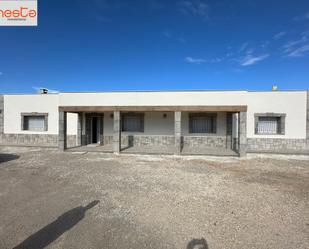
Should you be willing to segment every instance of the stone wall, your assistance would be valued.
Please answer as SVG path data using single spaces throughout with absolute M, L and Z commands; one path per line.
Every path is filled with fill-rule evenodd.
M 284 153 L 289 154 L 309 154 L 309 139 L 293 139 L 271 138 L 247 138 L 247 146 L 248 152 Z M 0 145 L 34 146 L 43 147 L 58 147 L 58 135 L 34 134 L 0 134 Z M 122 135 L 121 140 L 122 146 L 174 146 L 174 136 L 156 135 L 149 136 L 143 135 L 133 135 L 135 136 Z M 225 136 L 183 136 L 183 146 L 215 148 L 226 148 L 229 142 Z M 67 148 L 74 147 L 77 145 L 77 135 L 67 135 Z M 113 144 L 113 136 L 104 136 L 104 144 Z
M 130 136 L 122 135 L 121 138 L 121 142 L 122 146 L 174 146 L 175 142 L 174 136 L 159 135 L 147 136 Z
M 103 145 L 112 144 L 113 144 L 113 136 L 111 135 L 109 136 L 103 136 Z
M 228 140 L 226 136 L 183 136 L 183 146 L 196 147 L 200 147 L 219 148 L 228 148 L 226 147 L 231 148 L 231 141 L 229 138 Z
M 121 135 L 121 142 L 122 146 L 174 146 L 174 136 L 160 135 Z M 113 136 L 104 136 L 104 144 L 112 144 L 113 142 Z
M 121 135 L 121 142 L 122 146 L 175 146 L 175 136 L 159 135 Z M 183 146 L 198 147 L 223 148 L 231 148 L 232 141 L 225 136 L 182 136 Z M 113 136 L 104 136 L 104 145 L 112 144 L 113 140 Z
M 0 145 L 12 145 L 23 146 L 54 147 L 58 147 L 58 135 L 36 134 L 0 134 Z M 76 146 L 76 143 L 77 139 L 76 135 L 68 135 L 67 138 L 67 147 L 72 147 Z
M 309 154 L 309 139 L 292 139 L 272 138 L 248 138 L 247 141 L 248 151 L 251 152 L 266 152 L 273 153 L 304 154 Z

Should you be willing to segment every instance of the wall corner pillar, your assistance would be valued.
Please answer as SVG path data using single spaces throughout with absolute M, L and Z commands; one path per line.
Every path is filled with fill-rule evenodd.
M 58 147 L 60 151 L 64 151 L 67 147 L 67 112 L 61 111 L 59 111 L 59 126 L 58 131 L 59 129 L 58 138 Z
M 247 112 L 240 112 L 239 115 L 239 156 L 242 157 L 246 156 L 247 150 Z
M 121 150 L 121 115 L 120 111 L 114 111 L 113 120 L 114 118 L 113 131 L 113 150 L 115 154 L 119 154 Z
M 77 119 L 77 141 L 76 145 L 78 146 L 81 146 L 82 144 L 82 134 L 83 118 L 83 113 L 78 113 L 77 116 L 78 114 Z
M 175 154 L 180 155 L 181 153 L 182 146 L 181 135 L 181 113 L 180 111 L 176 111 L 175 114 L 174 123 L 174 127 L 175 145 Z

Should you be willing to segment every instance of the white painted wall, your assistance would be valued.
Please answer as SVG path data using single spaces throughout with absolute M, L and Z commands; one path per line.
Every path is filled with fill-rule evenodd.
M 104 120 L 103 135 L 106 136 L 112 136 L 113 134 L 113 117 L 110 116 L 114 113 L 112 112 L 104 112 Z
M 60 100 L 59 104 L 62 106 L 167 106 L 171 105 L 178 106 L 215 105 L 246 105 L 246 100 L 245 98 L 247 91 L 182 91 L 178 92 L 116 92 L 94 93 L 60 93 Z
M 58 95 L 54 94 L 48 95 L 4 95 L 4 133 L 9 133 L 32 134 L 58 134 L 58 99 Z M 23 131 L 21 128 L 21 113 L 32 113 L 30 112 L 48 113 L 48 131 L 37 132 L 33 131 Z
M 252 138 L 296 138 L 301 139 L 306 138 L 306 91 L 297 91 L 283 92 L 277 91 L 279 92 L 248 92 L 247 95 L 248 110 L 247 111 L 247 137 Z M 286 113 L 285 128 L 285 135 L 254 135 L 254 113 L 267 113 L 265 112 L 282 113 Z
M 78 114 L 72 113 L 67 113 L 67 135 L 77 135 L 77 122 Z M 57 133 L 58 135 L 58 130 Z
M 42 95 L 36 94 L 34 95 L 4 95 L 4 133 L 11 134 L 58 134 L 58 110 L 59 94 L 52 94 Z M 21 113 L 32 113 L 30 112 L 48 113 L 48 131 L 23 131 L 21 128 Z M 68 125 L 67 127 L 68 135 L 73 135 L 77 134 L 77 115 L 69 113 L 68 116 Z
M 144 132 L 140 133 L 141 132 L 122 132 L 122 134 L 127 135 L 174 135 L 174 112 L 145 112 L 144 121 Z M 213 135 L 224 136 L 226 135 L 226 113 L 218 113 L 217 120 L 217 134 L 189 134 L 189 126 L 188 113 L 183 111 L 182 116 L 182 134 L 188 136 L 188 135 L 195 136 L 209 136 Z M 110 116 L 113 112 L 104 112 L 104 135 L 108 136 L 113 135 L 113 118 Z M 167 113 L 167 117 L 163 118 L 163 113 Z
M 247 137 L 252 138 L 297 138 L 302 139 L 306 138 L 306 91 L 272 92 L 221 91 L 219 92 L 206 91 L 196 92 L 193 91 L 189 92 L 127 92 L 105 93 L 70 93 L 39 95 L 40 94 L 24 95 L 4 95 L 4 133 L 42 134 L 58 134 L 58 109 L 59 103 L 65 106 L 102 105 L 109 106 L 118 105 L 123 106 L 127 105 L 142 106 L 152 105 L 156 106 L 177 105 L 248 105 L 247 124 Z M 254 113 L 267 113 L 265 112 L 286 113 L 285 135 L 254 135 Z M 174 135 L 174 114 L 170 112 L 165 120 L 163 117 L 163 112 L 145 114 L 145 134 L 154 135 L 160 134 L 165 135 Z M 48 124 L 48 131 L 44 132 L 24 131 L 21 130 L 21 112 L 45 112 L 49 113 Z M 68 134 L 72 135 L 77 133 L 77 115 L 68 113 Z M 113 135 L 113 121 L 110 117 L 110 113 L 106 113 L 104 117 L 104 133 L 107 135 Z M 225 134 L 225 117 L 223 113 L 218 115 L 218 135 Z M 183 113 L 182 129 L 185 136 L 188 131 L 187 113 Z
M 144 121 L 144 134 L 151 135 L 174 135 L 174 112 L 146 112 L 145 114 Z M 166 118 L 162 117 L 164 113 L 166 113 Z
M 144 121 L 144 132 L 122 132 L 122 134 L 127 135 L 135 135 L 133 134 L 140 135 L 174 135 L 174 112 L 145 112 Z M 104 112 L 104 135 L 113 135 L 113 119 L 110 115 L 113 113 L 111 112 Z M 168 114 L 167 115 L 166 118 L 162 117 L 164 113 Z

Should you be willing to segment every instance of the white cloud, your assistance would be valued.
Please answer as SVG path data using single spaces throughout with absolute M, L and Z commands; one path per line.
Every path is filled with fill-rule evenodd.
M 214 58 L 209 61 L 212 63 L 219 63 L 223 61 L 224 59 L 225 58 L 221 58 L 217 57 L 219 58 Z
M 301 57 L 306 55 L 309 51 L 309 31 L 305 31 L 307 32 L 302 32 L 300 35 L 300 39 L 287 42 L 282 48 L 283 50 L 283 55 L 289 57 Z
M 286 32 L 280 32 L 276 34 L 273 36 L 273 39 L 277 40 L 281 38 L 287 34 Z
M 208 61 L 206 60 L 201 58 L 197 58 L 187 57 L 186 56 L 185 61 L 192 64 L 200 64 L 205 63 Z
M 249 44 L 250 43 L 246 42 L 242 44 L 239 49 L 239 52 L 243 52 L 248 46 Z
M 170 32 L 168 31 L 164 31 L 163 34 L 163 36 L 167 38 L 171 38 L 172 36 Z
M 206 63 L 208 61 L 206 60 L 201 58 L 197 58 L 187 57 L 186 56 L 185 61 L 189 63 L 196 64 Z
M 185 60 L 187 62 L 193 64 L 211 63 L 218 63 L 222 62 L 227 58 L 223 57 L 220 57 L 209 59 L 198 58 L 186 57 Z
M 302 15 L 298 16 L 297 16 L 292 19 L 295 21 L 301 21 L 308 20 L 309 18 L 309 12 L 306 13 Z
M 270 43 L 269 41 L 265 41 L 261 43 L 260 48 L 265 49 L 267 49 L 269 47 Z
M 256 56 L 248 55 L 243 58 L 240 62 L 240 63 L 242 66 L 246 66 L 253 65 L 259 62 L 264 60 L 269 57 L 269 54 L 262 54 L 264 55 Z
M 296 50 L 291 51 L 287 56 L 292 57 L 300 57 L 305 56 L 306 53 L 309 52 L 309 44 L 305 44 L 307 45 L 304 45 L 295 49 Z
M 284 45 L 283 46 L 285 52 L 289 52 L 295 48 L 297 46 L 302 44 L 307 41 L 305 37 L 300 38 L 302 39 L 290 41 L 288 42 Z
M 250 55 L 248 54 L 253 54 L 255 52 L 255 48 L 252 48 L 250 44 L 248 43 L 250 42 L 246 42 L 244 43 L 239 47 L 238 52 L 238 53 L 243 54 Z
M 252 48 L 248 48 L 247 50 L 246 48 L 245 54 L 249 55 L 254 53 L 255 51 L 256 50 Z
M 193 15 L 202 17 L 205 20 L 209 20 L 209 14 L 210 8 L 208 4 L 207 4 L 205 0 L 183 0 L 179 2 L 180 9 L 179 7 L 179 10 L 184 14 L 189 15 Z

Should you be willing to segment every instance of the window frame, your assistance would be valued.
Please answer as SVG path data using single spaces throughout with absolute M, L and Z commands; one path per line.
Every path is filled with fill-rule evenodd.
M 48 131 L 48 113 L 41 113 L 33 112 L 31 113 L 21 113 L 21 129 L 22 131 L 37 132 L 44 132 Z M 25 129 L 25 117 L 37 117 L 39 116 L 44 117 L 44 128 L 41 130 L 33 130 Z
M 144 123 L 145 117 L 144 119 L 145 113 L 133 112 L 129 112 L 127 113 L 122 113 L 121 116 L 121 132 L 132 132 L 143 133 L 144 131 Z M 124 123 L 126 117 L 131 117 L 129 116 L 138 117 L 140 120 L 140 127 L 139 127 L 140 129 L 135 131 L 129 130 L 125 130 Z
M 189 113 L 188 119 L 189 125 L 189 134 L 205 134 L 212 135 L 217 134 L 217 113 Z M 192 118 L 194 118 L 195 117 L 208 117 L 212 118 L 212 123 L 213 127 L 212 128 L 212 132 L 193 132 Z
M 255 132 L 254 130 L 255 135 L 270 135 L 268 136 L 277 135 L 285 135 L 285 124 L 286 114 L 284 113 L 255 113 L 254 116 L 254 126 Z M 258 126 L 259 118 L 261 117 L 269 117 L 278 118 L 279 120 L 277 126 L 278 124 L 277 132 L 275 133 L 259 133 L 258 130 Z

